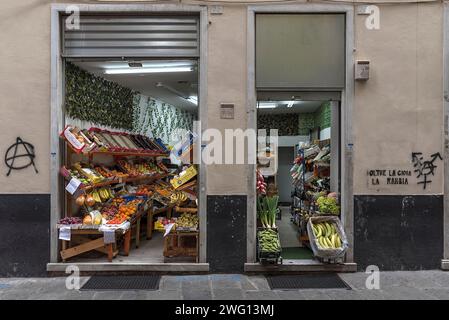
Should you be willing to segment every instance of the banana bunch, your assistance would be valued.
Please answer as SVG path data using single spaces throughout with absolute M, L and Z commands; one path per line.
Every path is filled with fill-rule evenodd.
M 323 223 L 312 224 L 312 228 L 315 236 L 319 245 L 323 249 L 337 249 L 342 247 L 341 239 L 334 224 L 326 222 L 321 222 Z
M 91 194 L 91 195 L 95 201 L 95 202 L 100 203 L 102 202 L 101 198 L 97 190 L 94 190 Z
M 143 174 L 147 174 L 150 173 L 150 172 L 145 164 L 138 164 L 137 163 L 136 168 L 139 172 Z
M 188 198 L 185 194 L 184 192 L 180 191 L 176 192 L 174 192 L 170 197 L 170 201 L 172 204 L 177 203 L 182 203 L 189 199 Z
M 106 188 L 103 188 L 98 190 L 98 194 L 102 201 L 106 201 L 114 197 L 110 189 Z
M 188 228 L 196 229 L 198 226 L 199 220 L 197 215 L 196 214 L 192 214 L 184 213 L 176 220 L 176 223 L 177 227 Z

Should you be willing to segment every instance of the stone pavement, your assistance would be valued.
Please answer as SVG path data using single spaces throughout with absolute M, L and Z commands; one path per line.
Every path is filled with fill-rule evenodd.
M 183 299 L 187 300 L 206 299 L 228 300 L 233 299 L 269 300 L 306 299 L 327 299 L 343 300 L 366 299 L 384 300 L 397 299 L 449 299 L 449 272 L 437 271 L 402 271 L 398 272 L 380 272 L 380 290 L 368 290 L 365 285 L 368 274 L 362 273 L 339 274 L 352 288 L 352 290 L 340 289 L 325 289 L 317 290 L 313 289 L 299 290 L 271 290 L 264 276 L 260 275 L 240 275 L 224 274 L 173 276 L 162 276 L 159 290 L 155 291 L 89 291 L 67 290 L 65 284 L 65 277 L 45 278 L 0 278 L 0 299 L 49 299 L 53 300 L 62 299 L 139 299 L 168 300 Z M 89 278 L 84 276 L 81 280 L 81 285 Z

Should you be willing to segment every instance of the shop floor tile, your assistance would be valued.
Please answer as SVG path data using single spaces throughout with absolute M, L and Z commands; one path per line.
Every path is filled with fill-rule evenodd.
M 146 275 L 142 276 L 92 276 L 83 286 L 80 290 L 158 290 L 159 288 L 160 276 L 154 275 Z
M 269 284 L 271 289 L 339 289 L 351 289 L 351 287 L 344 282 L 337 274 L 333 273 L 316 273 L 312 274 L 283 275 L 267 276 L 267 280 Z

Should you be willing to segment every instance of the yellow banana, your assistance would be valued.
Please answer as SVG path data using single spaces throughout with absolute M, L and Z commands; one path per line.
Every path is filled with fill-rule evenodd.
M 317 245 L 318 243 L 319 247 L 324 248 L 324 247 L 322 243 L 322 238 L 320 237 L 316 239 L 317 241 Z
M 325 243 L 326 241 L 327 248 L 332 248 L 332 244 L 331 244 L 329 239 L 326 237 L 324 239 Z
M 334 224 L 332 222 L 331 226 L 333 235 L 334 234 L 338 233 L 337 232 L 337 230 Z
M 337 248 L 337 244 L 336 242 L 337 236 L 334 232 L 331 237 L 332 247 Z
M 320 225 L 318 223 L 316 226 L 317 232 L 316 237 L 318 238 L 322 236 L 322 230 Z
M 342 245 L 340 236 L 337 234 L 336 237 L 336 244 L 338 248 L 341 248 Z
M 325 249 L 327 248 L 327 244 L 324 239 L 325 239 L 324 237 L 320 237 L 318 240 L 319 243 L 322 248 Z
M 327 249 L 329 246 L 329 245 L 326 239 L 328 239 L 326 237 L 322 237 L 322 241 L 323 243 L 325 248 Z
M 329 246 L 329 248 L 334 248 L 334 246 L 332 242 L 329 237 L 327 238 L 326 239 L 326 240 Z
M 318 232 L 316 227 L 312 224 L 312 227 L 313 233 L 315 236 L 316 238 L 317 236 Z
M 326 232 L 326 237 L 329 237 L 331 235 L 332 231 L 331 227 L 329 223 L 325 222 Z

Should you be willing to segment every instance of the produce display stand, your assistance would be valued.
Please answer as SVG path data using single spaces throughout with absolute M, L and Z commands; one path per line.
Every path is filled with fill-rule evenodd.
M 196 213 L 198 212 L 198 208 L 193 208 L 183 207 L 175 206 L 174 209 L 175 212 L 184 213 Z
M 134 233 L 135 235 L 134 237 L 130 236 L 132 241 L 134 238 L 135 242 L 135 247 L 138 248 L 139 248 L 140 244 L 141 232 L 141 219 L 144 214 L 143 212 L 139 210 L 139 212 L 133 216 L 132 221 L 131 219 L 131 236 Z
M 321 160 L 311 160 L 309 156 L 305 154 L 305 149 L 299 147 L 297 151 L 297 156 L 301 159 L 300 163 L 303 167 L 304 172 L 301 177 L 297 186 L 296 186 L 292 195 L 292 204 L 291 208 L 292 220 L 298 223 L 299 240 L 306 246 L 309 247 L 309 239 L 307 234 L 306 225 L 309 217 L 312 216 L 322 215 L 317 210 L 316 202 L 305 196 L 307 191 L 312 191 L 316 188 L 312 186 L 306 180 L 306 173 L 312 174 L 315 177 L 330 177 L 330 163 L 324 162 Z M 318 147 L 320 151 L 325 147 L 330 145 L 330 139 L 324 140 L 317 140 L 313 142 L 312 146 L 314 145 Z
M 197 201 L 196 179 L 178 182 L 178 180 L 186 179 L 186 175 L 179 175 L 176 187 L 173 181 L 177 176 L 166 182 L 166 178 L 173 176 L 160 158 L 168 157 L 170 152 L 165 148 L 133 149 L 110 147 L 112 144 L 88 144 L 77 149 L 77 144 L 65 136 L 66 140 L 64 151 L 64 164 L 60 171 L 62 178 L 59 182 L 67 184 L 63 200 L 64 215 L 57 228 L 70 227 L 70 241 L 61 240 L 61 250 L 60 255 L 63 262 L 88 252 L 95 251 L 106 254 L 109 261 L 119 254 L 129 256 L 131 243 L 135 239 L 135 247 L 139 248 L 142 237 L 151 240 L 154 229 L 154 216 L 164 215 L 170 220 L 175 211 L 186 215 L 197 213 L 198 208 L 181 208 L 182 203 Z M 194 257 L 198 263 L 199 230 L 189 230 L 180 228 L 165 237 L 163 251 L 165 257 L 185 256 Z M 125 206 L 136 198 L 142 199 L 135 208 Z M 194 165 L 184 170 L 194 172 L 193 178 L 197 173 Z M 106 223 L 122 223 L 127 221 L 125 230 L 119 225 Z M 84 216 L 80 225 L 63 223 L 78 223 L 79 215 Z M 95 220 L 97 216 L 95 211 L 102 215 L 102 222 Z M 105 230 L 115 230 L 115 239 L 109 234 Z M 153 202 L 158 202 L 163 207 L 155 207 Z M 90 224 L 90 220 L 103 224 L 99 225 Z M 183 200 L 178 200 L 179 194 L 183 195 Z M 195 246 L 192 247 L 193 242 L 187 240 L 195 240 Z M 146 157 L 155 159 L 139 159 Z M 169 199 L 173 195 L 175 200 Z M 103 147 L 108 146 L 108 151 Z
M 82 228 L 71 228 L 71 234 L 75 236 L 72 242 L 62 240 L 62 245 L 61 257 L 64 262 L 70 258 L 92 250 L 103 252 L 107 254 L 110 262 L 118 253 L 118 249 L 116 244 L 103 244 L 104 237 L 93 240 L 88 239 L 103 234 L 96 228 L 89 228 L 83 225 Z M 87 152 L 78 152 L 72 147 L 70 143 L 65 143 L 66 149 L 66 166 L 70 166 L 71 161 L 73 156 L 85 156 L 91 164 L 95 156 L 105 155 L 114 157 L 114 162 L 119 159 L 125 157 L 165 157 L 169 154 L 165 152 L 145 151 L 107 151 L 95 150 Z M 107 179 L 98 183 L 80 184 L 78 191 L 75 195 L 86 194 L 94 189 L 106 187 L 124 183 L 143 182 L 148 184 L 160 179 L 167 177 L 168 173 L 151 174 Z M 124 233 L 124 255 L 129 255 L 132 240 L 134 239 L 136 248 L 140 246 L 141 232 L 141 220 L 145 213 L 139 208 L 138 212 L 131 218 L 131 228 Z M 69 217 L 73 216 L 72 208 L 71 204 L 75 197 L 66 192 L 65 195 L 65 216 Z M 67 175 L 67 171 L 64 166 L 61 170 L 61 175 L 67 180 L 72 179 Z M 76 244 L 76 246 L 71 247 L 69 246 Z
M 69 241 L 65 240 L 61 240 L 61 249 L 60 253 L 62 261 L 65 262 L 70 258 L 71 258 L 90 251 L 98 251 L 107 254 L 109 263 L 118 253 L 117 242 L 105 244 L 104 241 L 103 232 L 98 230 L 98 226 L 89 228 L 82 225 L 58 225 L 58 229 L 62 227 L 70 227 L 72 239 Z M 124 254 L 129 256 L 131 236 L 131 229 L 124 230 L 122 229 L 116 229 L 116 238 L 122 235 L 124 236 Z M 102 236 L 95 239 L 90 239 L 89 236 Z
M 199 255 L 198 257 L 199 241 L 199 231 L 181 231 L 177 230 L 169 233 L 164 239 L 164 248 L 163 255 L 165 258 L 182 257 L 194 257 L 196 262 L 198 263 Z M 195 247 L 185 246 L 185 238 L 192 238 L 193 236 L 195 239 Z

